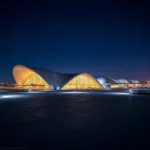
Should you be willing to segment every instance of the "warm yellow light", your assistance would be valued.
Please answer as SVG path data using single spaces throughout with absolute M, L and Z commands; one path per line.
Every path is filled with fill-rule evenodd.
M 79 75 L 74 78 L 65 85 L 62 89 L 64 90 L 68 90 L 77 89 L 77 90 L 82 89 L 102 89 L 103 87 L 93 78 L 89 75 L 87 74 L 82 74 L 80 75 Z
M 27 67 L 19 65 L 18 65 L 14 67 L 13 70 L 13 75 L 17 83 L 18 87 L 18 88 L 29 89 L 51 89 L 50 85 L 39 75 L 31 69 Z M 19 86 L 24 85 L 21 87 Z
M 28 85 L 24 87 L 26 88 L 30 88 L 29 87 L 31 88 L 40 89 L 45 89 L 49 88 L 50 90 L 50 87 L 46 81 L 38 75 L 35 73 L 31 74 L 30 76 L 28 76 L 23 85 Z
M 116 84 L 115 85 L 111 85 L 111 88 L 121 88 L 121 86 Z

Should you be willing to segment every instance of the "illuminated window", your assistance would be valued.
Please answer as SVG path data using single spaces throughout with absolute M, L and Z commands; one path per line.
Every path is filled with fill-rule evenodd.
M 26 88 L 30 88 L 41 89 L 50 89 L 50 87 L 47 82 L 38 75 L 34 73 L 29 76 L 27 78 L 24 83 L 24 85 L 27 85 Z
M 74 78 L 65 85 L 62 89 L 65 90 L 78 89 L 76 90 L 81 89 L 102 89 L 103 87 L 93 78 L 89 75 L 87 74 L 83 74 L 79 75 Z
M 121 86 L 117 84 L 113 84 L 115 85 L 111 85 L 111 88 L 121 88 Z

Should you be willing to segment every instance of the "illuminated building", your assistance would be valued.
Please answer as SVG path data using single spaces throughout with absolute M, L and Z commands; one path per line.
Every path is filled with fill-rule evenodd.
M 117 88 L 121 88 L 123 87 L 119 85 L 117 81 L 111 78 L 103 77 L 98 77 L 97 79 L 100 84 L 106 89 L 112 89 Z
M 13 68 L 13 75 L 16 82 L 19 87 L 28 89 L 32 88 L 33 89 L 38 89 L 57 90 L 79 90 L 98 89 L 103 89 L 103 86 L 91 75 L 87 73 L 68 74 L 57 73 L 52 71 L 48 69 L 31 67 L 21 66 L 23 65 L 18 65 Z
M 128 81 L 134 85 L 134 87 L 141 87 L 142 86 L 138 80 L 130 80 Z
M 117 82 L 124 88 L 134 88 L 134 84 L 130 83 L 128 80 L 124 79 L 117 79 Z

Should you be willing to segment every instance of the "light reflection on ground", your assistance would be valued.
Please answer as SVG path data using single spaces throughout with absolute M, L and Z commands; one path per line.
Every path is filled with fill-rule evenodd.
M 64 144 L 60 149 L 65 149 L 69 145 L 72 150 L 74 146 L 87 147 L 86 148 L 97 146 L 104 144 L 105 147 L 114 144 L 118 146 L 118 142 L 124 144 L 130 145 L 134 143 L 139 143 L 143 140 L 145 143 L 146 139 L 146 133 L 149 137 L 150 131 L 150 113 L 150 95 L 143 95 L 129 94 L 128 90 L 114 91 L 109 91 L 61 91 L 44 91 L 16 92 L 0 91 L 0 98 L 0 145 L 11 145 L 29 147 L 36 147 L 37 150 L 41 144 L 41 150 L 45 145 L 51 149 L 52 149 L 58 145 Z M 140 142 L 135 142 L 138 137 Z

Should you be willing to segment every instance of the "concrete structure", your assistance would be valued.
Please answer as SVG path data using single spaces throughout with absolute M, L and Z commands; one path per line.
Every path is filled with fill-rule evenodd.
M 97 89 L 95 90 L 104 89 L 124 88 L 133 88 L 140 87 L 140 85 L 138 81 L 136 80 L 132 80 L 126 81 L 128 80 L 122 79 L 114 80 L 114 79 L 102 76 L 97 78 L 96 78 L 91 75 L 87 73 L 80 73 L 70 74 L 58 73 L 51 70 L 42 68 L 30 67 L 20 65 L 16 65 L 13 69 L 13 75 L 17 85 L 15 85 L 15 88 L 30 89 L 35 89 L 58 90 L 90 90 Z
M 134 88 L 134 84 L 130 83 L 128 80 L 124 79 L 117 79 L 117 81 L 122 87 L 123 88 Z
M 87 73 L 65 74 L 59 73 L 57 73 L 52 71 L 48 69 L 39 68 L 23 66 L 22 65 L 18 65 L 13 68 L 13 75 L 15 80 L 18 86 L 19 85 L 23 88 L 29 89 L 29 88 L 53 90 L 80 90 L 99 89 L 103 89 L 103 86 L 91 75 Z
M 118 88 L 122 88 L 122 86 L 118 84 L 119 83 L 115 80 L 111 78 L 109 78 L 102 76 L 103 77 L 98 77 L 97 79 L 102 86 L 106 89 Z
M 135 88 L 140 87 L 142 86 L 138 80 L 129 80 L 130 83 L 134 85 Z

